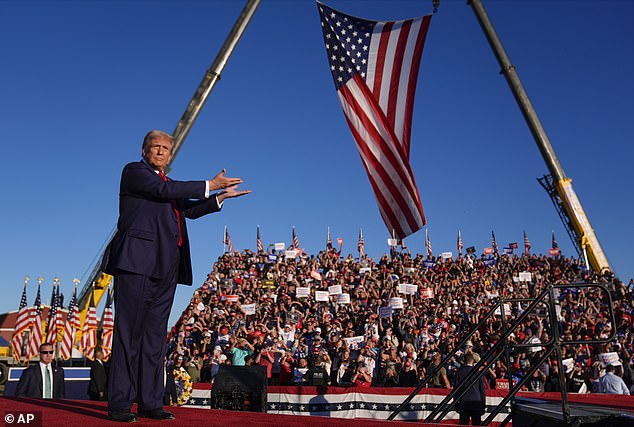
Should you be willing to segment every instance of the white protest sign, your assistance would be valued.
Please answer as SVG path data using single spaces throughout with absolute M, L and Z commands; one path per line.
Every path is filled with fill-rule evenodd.
M 619 357 L 617 352 L 609 352 L 607 353 L 603 353 L 599 354 L 599 359 L 603 367 L 604 366 L 613 365 L 620 366 L 621 364 Z
M 402 297 L 393 297 L 391 298 L 390 299 L 390 305 L 392 308 L 393 309 L 402 309 L 404 308 L 403 299 Z
M 285 259 L 293 259 L 297 257 L 297 250 L 286 250 L 285 253 Z
M 299 298 L 306 298 L 310 296 L 310 287 L 297 287 L 296 290 L 296 297 Z
M 565 372 L 566 373 L 568 373 L 572 371 L 574 367 L 574 362 L 573 358 L 562 359 L 562 365 L 564 366 Z
M 251 303 L 253 304 L 243 304 L 241 307 L 242 311 L 246 314 L 244 315 L 254 315 L 256 311 L 256 307 L 255 303 Z
M 337 295 L 342 294 L 342 289 L 341 285 L 334 285 L 328 287 L 328 291 L 330 295 Z
M 434 298 L 434 294 L 433 289 L 429 287 L 424 287 L 426 288 L 421 288 L 420 293 L 420 297 L 423 299 L 429 299 Z
M 329 301 L 329 292 L 327 291 L 315 291 L 315 300 L 318 301 L 325 301 L 325 302 Z
M 364 274 L 369 273 L 371 272 L 371 268 L 367 267 L 363 268 L 362 267 L 359 271 L 360 274 Z
M 350 304 L 350 295 L 347 293 L 336 294 L 336 302 L 339 304 Z
M 504 312 L 505 316 L 507 317 L 511 316 L 511 308 L 510 304 L 506 303 L 503 304 Z M 496 315 L 500 316 L 501 314 L 501 308 L 499 307 L 497 307 L 494 313 Z
M 391 306 L 386 306 L 384 307 L 380 307 L 379 312 L 380 317 L 383 318 L 387 318 L 392 316 L 393 310 Z
M 532 277 L 530 272 L 520 272 L 519 275 L 519 281 L 522 282 L 530 282 L 532 281 Z
M 280 243 L 276 243 L 274 244 L 274 248 L 276 251 L 280 251 L 285 250 L 285 243 L 281 242 Z
M 441 256 L 443 260 L 450 259 L 454 256 L 453 255 L 452 252 L 443 252 L 442 251 Z
M 344 339 L 348 345 L 350 349 L 359 349 L 363 343 L 364 341 L 364 336 L 356 336 L 354 337 L 344 337 Z
M 396 239 L 388 238 L 387 241 L 388 246 L 392 247 L 396 247 L 398 243 L 398 240 Z
M 418 286 L 417 285 L 407 284 L 399 284 L 399 293 L 405 294 L 408 295 L 413 295 L 417 292 L 418 288 Z

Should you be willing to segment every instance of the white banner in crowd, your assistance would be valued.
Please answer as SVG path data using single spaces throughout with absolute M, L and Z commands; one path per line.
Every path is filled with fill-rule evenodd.
M 328 291 L 330 295 L 337 295 L 342 294 L 342 290 L 341 285 L 333 285 L 328 287 Z
M 325 302 L 329 301 L 329 292 L 327 291 L 315 291 L 315 300 L 318 301 L 325 301 Z
M 339 304 L 350 304 L 350 295 L 347 293 L 336 294 L 336 302 Z
M 285 243 L 283 242 L 279 242 L 281 243 L 276 243 L 274 244 L 274 248 L 276 251 L 280 251 L 285 250 Z
M 505 316 L 507 317 L 511 316 L 511 308 L 510 304 L 506 303 L 503 304 L 504 312 Z M 501 314 L 501 308 L 499 307 L 495 309 L 494 315 L 500 316 Z M 537 351 L 541 350 L 539 349 L 539 347 Z
M 364 336 L 357 336 L 353 337 L 344 337 L 344 339 L 348 345 L 349 349 L 359 349 L 364 342 Z
M 404 308 L 403 299 L 402 297 L 394 297 L 390 298 L 390 305 L 392 309 L 402 309 Z
M 226 295 L 226 301 L 230 303 L 233 303 L 238 302 L 239 298 L 239 296 L 237 295 Z
M 609 365 L 620 366 L 622 365 L 617 352 L 606 352 L 608 353 L 603 353 L 599 354 L 599 359 L 601 363 L 604 367 Z
M 312 270 L 310 274 L 310 276 L 316 280 L 321 281 L 322 281 L 322 275 L 318 272 L 314 270 Z
M 399 284 L 399 293 L 409 295 L 413 295 L 418 291 L 418 287 L 417 285 L 407 284 Z
M 246 314 L 244 315 L 254 315 L 256 311 L 256 304 L 254 303 L 250 304 L 243 304 L 241 307 L 242 311 Z
M 532 277 L 530 272 L 520 272 L 519 275 L 519 281 L 522 282 L 530 282 L 532 281 Z
M 563 365 L 565 369 L 565 373 L 569 373 L 573 370 L 574 366 L 574 362 L 573 358 L 562 359 L 562 365 Z
M 388 241 L 387 242 L 388 246 L 392 247 L 396 247 L 398 243 L 398 241 L 399 240 L 390 238 L 386 240 Z
M 359 269 L 359 273 L 363 275 L 364 274 L 369 273 L 371 272 L 371 268 L 367 267 L 366 267 Z
M 426 288 L 421 288 L 420 293 L 420 297 L 424 299 L 429 299 L 434 298 L 434 294 L 433 289 L 429 287 L 424 287 Z
M 453 258 L 453 256 L 452 252 L 442 252 L 441 255 L 442 259 L 445 260 Z
M 297 257 L 297 250 L 286 250 L 285 253 L 285 259 L 293 259 Z
M 296 290 L 296 297 L 299 298 L 306 298 L 310 296 L 310 287 L 297 287 Z

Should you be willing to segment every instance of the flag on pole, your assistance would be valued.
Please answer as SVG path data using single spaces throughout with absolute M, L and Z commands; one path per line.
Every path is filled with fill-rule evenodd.
M 381 216 L 389 231 L 394 229 L 398 238 L 402 239 L 422 228 L 426 223 L 419 193 L 410 164 L 410 140 L 413 108 L 417 77 L 425 39 L 432 15 L 407 20 L 388 22 L 372 21 L 345 14 L 318 2 L 324 39 L 331 70 L 338 96 L 375 195 Z
M 431 259 L 433 255 L 432 251 L 432 247 L 431 242 L 429 238 L 428 229 L 425 230 L 426 243 L 426 247 L 428 259 Z
M 460 230 L 458 231 L 457 244 L 457 251 L 459 256 L 460 256 L 463 249 L 463 242 L 461 236 Z
M 81 326 L 81 323 L 76 298 L 76 285 L 69 306 L 69 312 L 66 321 L 60 349 L 60 356 L 66 361 L 72 357 L 72 350 L 75 343 L 75 337 Z M 76 283 L 80 282 L 76 278 Z
M 551 247 L 554 249 L 559 249 L 558 247 L 558 243 L 555 237 L 555 234 L 553 229 L 552 234 Z
M 358 247 L 359 257 L 362 258 L 363 258 L 365 254 L 364 249 L 364 240 L 362 232 L 362 229 L 360 229 L 359 237 L 358 242 Z
M 292 232 L 292 245 L 291 245 L 293 249 L 299 249 L 299 242 L 296 233 L 295 228 L 293 225 Z
M 232 241 L 230 237 L 226 226 L 225 225 L 224 232 L 223 244 L 226 245 L 226 249 L 229 253 L 233 253 L 234 249 Z
M 528 239 L 526 231 L 524 231 L 524 246 L 525 252 L 526 254 L 530 254 L 531 246 L 529 239 Z
M 26 276 L 23 287 L 23 291 L 20 302 L 12 339 L 11 344 L 13 351 L 13 357 L 19 362 L 21 361 L 23 354 L 23 343 L 24 345 L 23 334 L 29 329 L 30 323 L 30 309 L 27 304 L 26 287 L 30 277 Z
M 94 290 L 92 291 L 90 302 L 89 309 L 84 320 L 80 347 L 80 351 L 90 360 L 94 360 L 94 355 L 97 338 L 97 325 L 98 327 L 96 312 L 96 308 L 94 304 Z
M 491 248 L 492 246 L 493 251 L 495 254 L 499 254 L 499 252 L 497 243 L 494 232 L 492 229 L 492 243 Z
M 105 360 L 108 360 L 110 356 L 112 348 L 113 337 L 114 323 L 114 318 L 112 306 L 112 297 L 111 292 L 112 291 L 108 290 L 106 303 L 103 314 L 102 319 L 102 336 L 101 347 Z
M 27 361 L 39 354 L 39 348 L 42 343 L 43 336 L 41 315 L 42 311 L 41 306 L 40 288 L 41 284 L 41 278 L 38 278 L 38 289 L 34 306 L 31 310 L 31 331 L 29 343 L 25 360 Z
M 49 312 L 47 326 L 47 333 L 45 342 L 53 345 L 54 347 L 57 340 L 57 301 L 58 301 L 56 292 L 58 285 L 57 279 L 55 279 L 53 287 L 53 291 L 51 305 Z
M 257 253 L 261 253 L 264 252 L 263 244 L 260 235 L 260 228 L 258 224 L 257 229 Z
M 332 249 L 332 241 L 330 232 L 330 228 L 328 227 L 327 233 L 327 237 L 326 248 L 328 249 Z

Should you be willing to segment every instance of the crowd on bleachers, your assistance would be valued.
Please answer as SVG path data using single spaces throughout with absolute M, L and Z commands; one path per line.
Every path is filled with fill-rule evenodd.
M 454 378 L 467 353 L 474 353 L 476 361 L 498 341 L 505 327 L 525 311 L 531 301 L 551 284 L 600 283 L 606 286 L 613 301 L 615 322 L 608 316 L 608 295 L 599 288 L 568 288 L 555 293 L 557 321 L 552 326 L 544 305 L 540 307 L 511 332 L 509 343 L 548 343 L 555 326 L 566 341 L 605 340 L 615 331 L 615 338 L 608 343 L 563 345 L 562 367 L 553 353 L 532 375 L 524 387 L 532 391 L 556 391 L 560 389 L 558 369 L 566 370 L 566 388 L 572 392 L 604 392 L 600 378 L 614 370 L 630 388 L 634 383 L 632 320 L 634 301 L 633 281 L 626 285 L 612 275 L 589 272 L 577 258 L 528 254 L 461 255 L 456 258 L 428 257 L 394 249 L 377 260 L 367 257 L 343 256 L 333 247 L 314 255 L 285 256 L 284 252 L 254 253 L 248 250 L 224 254 L 218 259 L 204 284 L 194 292 L 189 305 L 171 331 L 168 352 L 169 364 L 188 372 L 193 382 L 211 382 L 222 365 L 265 365 L 270 385 L 316 385 L 404 387 L 416 385 L 459 344 L 470 330 L 482 323 L 444 367 L 428 380 L 428 387 L 452 387 Z M 486 381 L 491 388 L 508 386 L 509 378 L 516 381 L 525 376 L 544 354 L 544 346 L 510 347 L 509 357 L 502 357 L 486 366 Z M 524 298 L 528 301 L 510 303 L 481 323 L 487 312 L 500 298 Z M 503 326 L 502 312 L 507 320 Z

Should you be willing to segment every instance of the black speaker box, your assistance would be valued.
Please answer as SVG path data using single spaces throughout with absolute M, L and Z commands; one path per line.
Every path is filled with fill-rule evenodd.
M 241 411 L 260 412 L 266 412 L 267 404 L 267 374 L 266 367 L 262 366 L 220 366 L 212 388 L 211 399 L 211 409 L 239 410 Z

